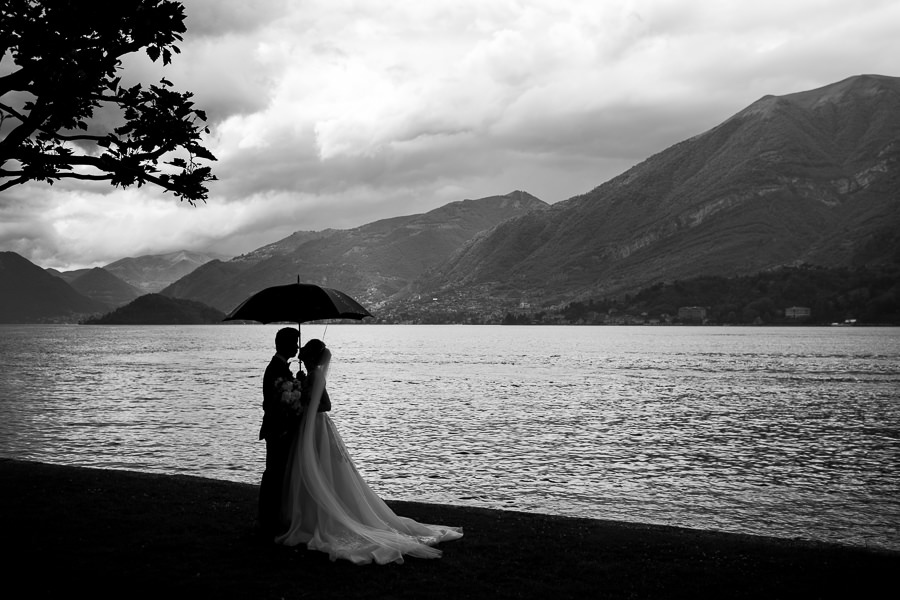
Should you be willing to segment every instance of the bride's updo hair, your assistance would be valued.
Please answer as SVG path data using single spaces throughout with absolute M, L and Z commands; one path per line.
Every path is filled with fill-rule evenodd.
M 299 354 L 300 359 L 307 362 L 313 362 L 317 360 L 326 346 L 320 339 L 311 339 L 304 345 Z

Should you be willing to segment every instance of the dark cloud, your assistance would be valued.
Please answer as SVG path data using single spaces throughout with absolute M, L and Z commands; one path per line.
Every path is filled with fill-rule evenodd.
M 125 61 L 126 81 L 152 83 L 165 76 L 179 89 L 193 91 L 196 104 L 210 116 L 209 147 L 219 158 L 209 204 L 189 210 L 151 187 L 124 191 L 94 184 L 66 183 L 9 190 L 0 197 L 0 249 L 18 248 L 31 257 L 86 266 L 124 256 L 183 248 L 233 253 L 245 252 L 301 229 L 356 226 L 381 218 L 426 211 L 448 202 L 524 189 L 551 203 L 584 193 L 664 148 L 713 127 L 764 95 L 810 90 L 860 73 L 897 74 L 899 3 L 879 0 L 827 4 L 816 0 L 736 2 L 529 0 L 514 3 L 486 0 L 396 2 L 373 0 L 345 3 L 326 0 L 286 1 L 186 0 L 188 31 L 180 53 L 167 68 L 138 54 Z M 93 126 L 109 127 L 116 117 L 101 112 Z
M 185 7 L 187 36 L 192 38 L 201 37 L 216 37 L 231 34 L 253 32 L 282 16 L 291 3 L 290 0 L 180 0 Z

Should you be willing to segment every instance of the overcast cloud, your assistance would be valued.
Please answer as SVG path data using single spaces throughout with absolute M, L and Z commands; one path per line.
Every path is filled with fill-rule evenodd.
M 423 212 L 449 202 L 525 190 L 550 203 L 584 193 L 666 147 L 711 128 L 764 95 L 779 95 L 815 88 L 863 73 L 898 76 L 900 1 L 746 0 L 460 0 L 400 2 L 393 0 L 186 0 L 188 33 L 172 65 L 163 68 L 136 54 L 126 61 L 126 79 L 154 82 L 164 75 L 180 89 L 194 91 L 196 104 L 207 111 L 212 128 L 207 144 L 218 158 L 208 204 L 192 207 L 150 187 L 122 190 L 100 185 L 68 182 L 14 187 L 0 195 L 0 250 L 16 251 L 42 266 L 64 269 L 103 265 L 120 258 L 188 249 L 236 255 L 302 230 L 349 228 L 387 217 Z

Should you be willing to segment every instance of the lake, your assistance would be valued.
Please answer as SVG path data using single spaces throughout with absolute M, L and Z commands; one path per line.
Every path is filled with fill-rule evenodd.
M 331 414 L 364 478 L 384 498 L 661 524 L 900 549 L 900 329 L 841 327 L 626 327 L 330 325 L 308 324 L 302 337 L 323 337 L 334 353 L 328 386 L 334 407 Z M 263 467 L 265 447 L 257 438 L 261 415 L 261 375 L 272 354 L 276 325 L 227 325 L 205 326 L 0 325 L 0 456 L 72 465 L 201 476 L 257 484 Z

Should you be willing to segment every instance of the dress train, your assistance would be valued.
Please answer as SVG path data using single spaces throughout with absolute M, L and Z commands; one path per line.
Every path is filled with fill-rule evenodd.
M 442 552 L 433 547 L 436 543 L 462 538 L 462 528 L 423 524 L 409 518 L 398 516 L 371 490 L 355 467 L 330 417 L 317 409 L 325 386 L 325 377 L 331 353 L 326 349 L 313 377 L 310 403 L 306 409 L 291 448 L 288 460 L 283 511 L 290 521 L 290 527 L 286 533 L 276 538 L 276 542 L 290 546 L 306 544 L 308 548 L 328 553 L 331 560 L 346 559 L 357 564 L 403 562 L 404 555 L 426 558 L 439 558 Z

